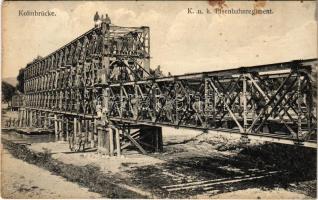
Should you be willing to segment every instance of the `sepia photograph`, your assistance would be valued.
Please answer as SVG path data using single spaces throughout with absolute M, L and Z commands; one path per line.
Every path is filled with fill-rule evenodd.
M 239 1 L 229 0 L 183 1 L 2 1 L 1 9 L 1 198 L 6 199 L 317 199 L 317 20 L 318 16 L 316 1 Z

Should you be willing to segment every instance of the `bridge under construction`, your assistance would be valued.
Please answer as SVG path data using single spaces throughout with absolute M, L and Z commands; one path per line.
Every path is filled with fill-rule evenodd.
M 94 18 L 95 27 L 47 56 L 36 58 L 23 69 L 24 81 L 24 95 L 14 96 L 12 105 L 18 108 L 18 119 L 10 119 L 6 126 L 21 129 L 31 128 L 38 131 L 54 131 L 57 140 L 68 141 L 71 151 L 81 151 L 88 147 L 97 148 L 100 153 L 120 156 L 123 149 L 133 146 L 143 153 L 162 151 L 162 127 L 188 128 L 213 134 L 213 131 L 221 131 L 225 134 L 239 134 L 244 138 L 264 139 L 268 141 L 316 148 L 317 116 L 316 96 L 317 84 L 316 78 L 317 59 L 301 60 L 257 66 L 235 68 L 226 70 L 204 72 L 174 76 L 163 76 L 150 68 L 150 27 L 121 27 L 113 25 L 108 16 L 100 18 L 97 13 Z

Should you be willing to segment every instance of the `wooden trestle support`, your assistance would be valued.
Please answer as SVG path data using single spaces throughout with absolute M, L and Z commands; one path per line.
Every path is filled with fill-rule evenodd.
M 15 98 L 15 105 L 19 104 L 19 118 L 14 122 L 20 126 L 43 128 L 54 130 L 57 140 L 68 141 L 71 151 L 78 151 L 88 148 L 97 148 L 100 153 L 119 156 L 124 149 L 133 146 L 141 152 L 155 151 L 160 152 L 162 148 L 162 127 L 166 126 L 196 129 L 205 131 L 214 130 L 228 131 L 238 133 L 244 136 L 266 137 L 283 141 L 291 141 L 298 144 L 315 144 L 317 127 L 317 108 L 316 104 L 317 88 L 316 73 L 317 59 L 305 60 L 249 67 L 157 78 L 150 73 L 150 33 L 148 27 L 120 27 L 110 24 L 109 20 L 103 20 L 100 24 L 44 58 L 38 58 L 28 64 L 24 70 L 24 97 Z

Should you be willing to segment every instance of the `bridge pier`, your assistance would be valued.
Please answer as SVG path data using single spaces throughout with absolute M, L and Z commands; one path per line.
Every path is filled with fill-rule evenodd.
M 96 147 L 95 146 L 94 137 L 95 129 L 95 125 L 94 121 L 90 120 L 88 122 L 88 126 L 89 130 L 88 135 L 90 146 L 92 148 Z
M 121 150 L 128 148 L 132 146 L 136 147 L 141 153 L 145 154 L 153 152 L 162 152 L 163 150 L 162 133 L 162 129 L 161 127 L 149 126 L 141 125 L 143 126 L 135 126 L 127 124 L 118 129 L 120 130 L 121 139 L 120 144 Z
M 63 127 L 64 129 L 63 122 L 64 124 L 64 119 L 63 115 L 60 119 L 59 121 L 58 119 L 58 125 L 59 139 L 61 141 L 65 141 L 64 132 Z
M 141 129 L 141 139 L 140 141 L 144 148 L 149 151 L 158 152 L 162 152 L 163 150 L 162 130 L 162 128 L 160 127 L 149 127 Z
M 41 119 L 39 115 L 40 115 L 40 111 L 36 111 L 35 114 L 36 119 L 36 123 L 34 124 L 36 124 L 36 128 L 39 128 L 41 123 L 40 121 Z
M 44 123 L 43 128 L 46 128 L 44 129 L 48 128 L 48 113 L 46 112 L 44 112 Z
M 21 108 L 19 108 L 18 111 L 17 126 L 19 127 L 20 126 L 21 114 Z
M 18 117 L 17 121 L 18 123 L 18 127 L 22 128 L 23 126 L 24 128 L 25 114 L 25 109 L 23 108 L 19 108 L 18 113 Z
M 109 141 L 108 132 L 109 130 L 104 126 L 99 126 L 98 128 L 97 126 L 98 142 L 98 153 L 103 154 L 107 154 L 108 156 L 109 152 Z
M 23 123 L 24 125 L 22 126 L 27 127 L 28 127 L 28 123 L 29 125 L 28 120 L 28 116 L 29 118 L 28 114 L 28 110 L 26 108 L 24 111 L 24 119 Z
M 115 143 L 114 136 L 114 129 L 108 126 L 99 126 L 97 127 L 98 141 L 98 153 L 105 155 L 112 156 L 114 156 L 115 151 L 114 150 L 115 146 L 116 148 L 116 152 L 118 156 L 120 153 L 118 154 L 118 150 L 120 152 L 120 148 L 118 149 L 119 145 L 118 147 Z M 115 135 L 116 141 L 117 139 Z
M 58 141 L 58 120 L 57 122 L 58 118 L 57 120 L 57 114 L 54 114 L 54 126 L 55 140 Z
M 113 133 L 113 129 L 112 129 L 108 127 L 107 129 L 108 129 L 107 133 L 109 134 L 109 156 L 113 156 L 114 154 L 114 140 Z
M 73 119 L 73 138 L 72 138 L 74 141 L 77 136 L 77 119 L 75 116 Z
M 90 124 L 89 122 L 91 121 L 88 119 L 84 119 L 85 134 L 85 144 L 88 146 L 90 146 L 89 141 L 90 127 L 89 128 Z
M 29 127 L 33 127 L 33 111 L 31 110 L 29 110 Z
M 67 116 L 65 119 L 65 128 L 64 129 L 66 136 L 65 140 L 68 141 L 69 139 L 69 119 Z

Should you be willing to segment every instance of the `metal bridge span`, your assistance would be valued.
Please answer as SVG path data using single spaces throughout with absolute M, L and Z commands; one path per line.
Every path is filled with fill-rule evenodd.
M 316 69 L 318 63 L 316 59 L 295 61 L 217 71 L 162 77 L 159 70 L 150 70 L 150 33 L 148 27 L 120 27 L 112 25 L 109 19 L 103 19 L 89 31 L 44 58 L 37 58 L 23 69 L 24 81 L 24 95 L 16 96 L 13 100 L 12 105 L 19 108 L 19 116 L 17 120 L 8 120 L 7 126 L 23 129 L 31 127 L 35 130 L 54 130 L 57 139 L 69 141 L 70 147 L 73 151 L 78 151 L 86 146 L 97 147 L 100 152 L 112 155 L 120 155 L 121 150 L 132 145 L 138 148 L 142 152 L 162 150 L 162 140 L 161 127 L 165 126 L 187 128 L 208 132 L 212 130 L 222 131 L 233 134 L 240 134 L 244 137 L 263 139 L 274 142 L 308 146 L 316 148 L 317 114 L 316 98 L 317 94 Z

